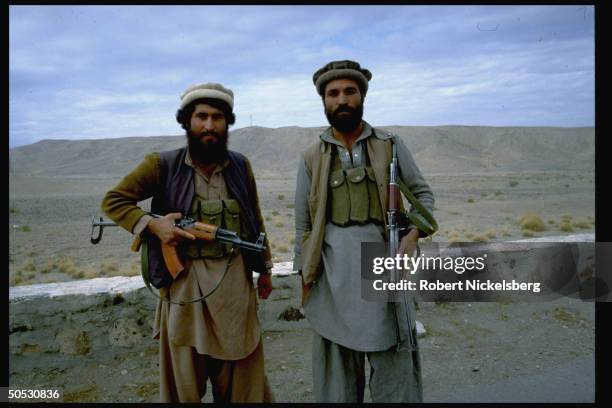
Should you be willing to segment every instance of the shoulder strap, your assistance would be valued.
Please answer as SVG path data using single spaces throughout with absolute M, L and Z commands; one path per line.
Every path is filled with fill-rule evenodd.
M 438 225 L 432 214 L 424 207 L 404 182 L 398 176 L 397 180 L 400 190 L 406 197 L 416 211 L 417 212 L 407 212 L 406 215 L 409 219 L 417 228 L 425 233 L 425 234 L 430 235 L 434 233 L 438 230 Z M 388 139 L 392 144 L 396 142 L 393 137 L 389 135 Z

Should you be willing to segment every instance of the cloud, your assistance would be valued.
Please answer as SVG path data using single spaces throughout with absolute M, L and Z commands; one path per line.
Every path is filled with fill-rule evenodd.
M 326 125 L 321 102 L 310 79 L 314 71 L 331 60 L 348 58 L 359 61 L 374 73 L 366 104 L 366 118 L 376 125 L 443 124 L 464 124 L 589 126 L 594 124 L 594 40 L 593 7 L 557 6 L 132 6 L 9 6 L 9 138 L 11 147 L 50 137 L 76 138 L 171 134 L 182 133 L 173 119 L 180 93 L 191 84 L 211 81 L 220 82 L 236 91 L 237 128 L 252 124 L 264 127 Z

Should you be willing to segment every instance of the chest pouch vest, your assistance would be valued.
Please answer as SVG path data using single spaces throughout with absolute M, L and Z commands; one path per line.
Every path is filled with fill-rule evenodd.
M 241 237 L 240 216 L 240 208 L 237 200 L 232 199 L 214 200 L 204 200 L 200 199 L 196 196 L 193 201 L 189 216 L 203 223 L 213 225 L 236 232 Z M 231 245 L 213 241 L 209 242 L 201 240 L 192 241 L 186 240 L 179 243 L 179 249 L 183 255 L 192 258 L 208 257 L 213 258 L 222 258 L 230 254 Z
M 374 173 L 372 168 L 368 166 L 343 169 L 339 158 L 334 150 L 329 179 L 328 219 L 337 226 L 344 226 L 355 224 L 364 224 L 372 222 L 382 224 L 384 220 Z

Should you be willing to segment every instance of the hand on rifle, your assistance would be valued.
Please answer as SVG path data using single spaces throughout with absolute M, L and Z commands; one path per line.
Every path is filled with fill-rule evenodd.
M 148 224 L 149 231 L 156 235 L 164 245 L 176 246 L 181 241 L 185 239 L 195 240 L 196 237 L 180 228 L 175 226 L 175 222 L 183 217 L 181 213 L 171 213 L 159 218 L 153 218 Z
M 401 256 L 405 254 L 410 257 L 412 257 L 416 248 L 419 236 L 418 228 L 412 228 L 401 240 L 400 245 L 397 253 Z
M 260 274 L 258 278 L 257 283 L 258 294 L 260 299 L 267 299 L 269 296 L 273 288 L 272 283 L 272 276 L 271 272 L 266 274 Z

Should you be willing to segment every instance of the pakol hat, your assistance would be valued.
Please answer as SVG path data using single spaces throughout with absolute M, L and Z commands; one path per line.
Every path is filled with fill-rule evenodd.
M 233 107 L 233 100 L 234 96 L 231 90 L 218 83 L 204 83 L 190 86 L 183 94 L 181 97 L 180 109 L 182 109 L 190 103 L 198 99 L 205 98 L 218 99 L 228 104 L 231 110 Z
M 320 96 L 323 96 L 327 83 L 333 80 L 343 78 L 354 79 L 359 85 L 365 97 L 368 87 L 368 82 L 372 77 L 372 73 L 368 70 L 360 67 L 360 64 L 354 61 L 348 60 L 343 60 L 339 61 L 333 61 L 327 64 L 313 74 L 313 81 Z

